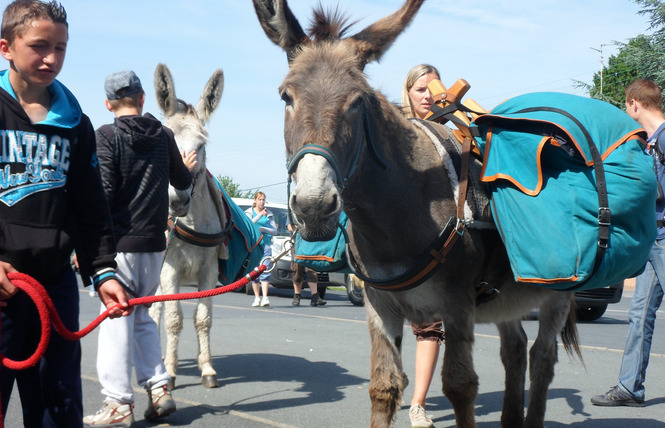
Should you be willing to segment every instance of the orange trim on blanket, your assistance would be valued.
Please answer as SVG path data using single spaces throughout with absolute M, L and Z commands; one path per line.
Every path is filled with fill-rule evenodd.
M 608 150 L 601 155 L 601 158 L 604 162 L 609 155 L 613 151 L 619 146 L 624 143 L 630 140 L 638 140 L 644 147 L 648 146 L 645 140 L 638 135 L 642 132 L 642 129 L 638 129 L 630 132 L 614 144 L 608 148 Z M 593 161 L 589 165 L 593 165 Z
M 256 242 L 252 244 L 248 240 L 247 238 L 240 228 L 234 223 L 233 228 L 237 230 L 240 234 L 245 244 L 245 247 L 249 253 L 253 252 L 256 247 L 260 244 L 263 239 L 263 234 L 261 233 Z M 230 239 L 234 239 L 230 234 Z
M 517 277 L 517 282 L 530 283 L 539 283 L 550 284 L 564 282 L 573 282 L 579 279 L 579 275 L 573 275 L 573 276 L 566 278 L 542 279 L 544 278 L 531 278 Z
M 300 260 L 304 260 L 321 261 L 332 262 L 336 260 L 332 257 L 330 257 L 322 255 L 296 255 L 295 259 Z
M 527 188 L 514 178 L 508 174 L 498 173 L 492 176 L 486 177 L 485 174 L 487 162 L 491 147 L 491 141 L 493 134 L 493 126 L 489 126 L 486 137 L 483 164 L 480 177 L 482 182 L 491 182 L 503 179 L 515 185 L 520 191 L 529 196 L 537 196 L 542 189 L 543 181 L 543 177 L 541 165 L 541 153 L 546 143 L 559 146 L 558 142 L 555 138 L 547 136 L 542 138 L 539 144 L 537 154 L 537 160 L 538 182 L 536 186 L 533 190 Z M 646 141 L 638 135 L 643 132 L 642 127 L 629 132 L 608 148 L 605 152 L 600 155 L 603 162 L 615 149 L 623 144 L 627 141 L 635 139 L 646 147 Z M 587 167 L 593 166 L 593 160 L 587 160 L 582 150 L 577 142 L 568 131 L 553 122 L 541 120 L 523 119 L 529 121 L 547 123 L 553 124 L 567 135 L 569 141 L 573 143 L 584 162 Z
M 490 151 L 492 132 L 492 126 L 488 130 L 488 136 L 486 140 L 485 155 L 483 161 L 483 165 L 481 173 L 481 182 L 492 182 L 501 179 L 507 180 L 517 187 L 522 192 L 529 196 L 537 196 L 542 188 L 544 179 L 543 178 L 541 162 L 541 154 L 544 147 L 547 143 L 552 143 L 553 138 L 548 136 L 542 138 L 539 144 L 536 159 L 537 159 L 538 181 L 536 187 L 533 189 L 529 189 L 522 185 L 518 180 L 507 174 L 499 173 L 489 176 L 485 176 L 485 172 L 487 163 L 487 157 Z

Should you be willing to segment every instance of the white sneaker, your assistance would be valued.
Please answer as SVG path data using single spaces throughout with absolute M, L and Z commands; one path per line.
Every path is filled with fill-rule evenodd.
M 424 408 L 418 404 L 410 406 L 410 419 L 412 428 L 434 428 L 433 421 L 428 417 Z
M 122 404 L 117 402 L 105 401 L 104 406 L 93 415 L 87 416 L 83 418 L 84 427 L 101 427 L 108 428 L 112 427 L 117 428 L 132 428 L 134 425 L 133 404 Z
M 173 413 L 176 409 L 176 405 L 166 384 L 162 386 L 147 391 L 149 398 L 148 407 L 144 414 L 145 419 L 152 422 L 156 421 Z
M 270 304 L 268 297 L 264 296 L 260 303 L 261 306 L 264 307 L 269 306 Z
M 257 307 L 261 305 L 261 299 L 259 297 L 255 297 L 255 299 L 252 305 L 252 307 Z

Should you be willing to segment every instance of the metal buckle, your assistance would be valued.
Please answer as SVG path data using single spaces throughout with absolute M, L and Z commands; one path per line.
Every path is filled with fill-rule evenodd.
M 462 236 L 464 235 L 466 222 L 464 219 L 457 218 L 455 229 L 455 230 L 458 235 Z
M 598 210 L 598 224 L 602 226 L 610 226 L 611 222 L 611 210 L 607 207 L 600 207 Z

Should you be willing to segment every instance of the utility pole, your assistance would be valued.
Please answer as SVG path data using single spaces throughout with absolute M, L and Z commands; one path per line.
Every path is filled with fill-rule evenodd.
M 590 49 L 594 50 L 600 53 L 600 92 L 602 98 L 603 92 L 603 71 L 604 67 L 603 56 L 603 47 L 608 45 L 604 44 L 600 44 L 600 49 L 595 49 L 597 48 L 590 47 Z

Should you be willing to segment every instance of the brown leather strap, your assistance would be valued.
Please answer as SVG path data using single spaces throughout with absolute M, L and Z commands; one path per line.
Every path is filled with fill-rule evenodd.
M 353 268 L 354 263 L 347 239 L 347 258 L 354 274 L 366 283 L 366 285 L 382 290 L 393 291 L 405 290 L 417 286 L 429 277 L 438 265 L 445 263 L 447 254 L 451 251 L 459 237 L 463 235 L 465 227 L 464 216 L 464 207 L 468 186 L 468 180 L 471 146 L 472 141 L 471 138 L 465 138 L 463 142 L 460 177 L 460 184 L 457 204 L 456 223 L 442 247 L 438 249 L 434 248 L 430 249 L 429 254 L 433 259 L 418 266 L 407 274 L 394 279 L 377 282 L 359 272 Z
M 468 184 L 469 167 L 471 147 L 472 140 L 468 137 L 465 137 L 463 143 L 460 176 L 460 182 L 458 200 L 457 215 L 458 219 L 464 219 L 464 206 L 466 199 Z
M 175 222 L 171 216 L 168 220 L 168 226 L 170 230 L 174 230 L 177 237 L 190 244 L 205 247 L 213 247 L 219 245 L 225 241 L 229 232 L 228 228 L 220 233 L 212 234 L 205 234 L 197 232 L 184 225 L 180 224 L 176 219 Z
M 460 174 L 459 181 L 460 179 L 457 207 L 457 223 L 444 245 L 439 251 L 431 250 L 430 253 L 439 263 L 445 263 L 447 255 L 453 247 L 456 241 L 464 232 L 465 225 L 464 222 L 464 207 L 468 186 L 469 163 L 471 148 L 471 138 L 465 138 L 463 142 Z

